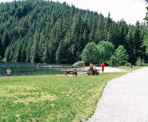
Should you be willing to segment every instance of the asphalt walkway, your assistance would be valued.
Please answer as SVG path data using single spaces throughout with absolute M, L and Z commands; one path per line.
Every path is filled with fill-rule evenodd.
M 103 92 L 102 97 L 99 101 L 96 107 L 96 109 L 94 115 L 87 121 L 90 122 L 148 122 L 148 67 L 147 67 L 131 72 L 133 73 L 129 73 L 119 78 L 109 81 Z

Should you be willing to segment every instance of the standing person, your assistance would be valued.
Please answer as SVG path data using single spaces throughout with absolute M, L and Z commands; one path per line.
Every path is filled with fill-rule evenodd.
M 9 76 L 11 75 L 11 70 L 9 68 L 6 70 L 7 76 Z
M 130 64 L 130 72 L 132 72 L 132 64 Z
M 85 64 L 83 62 L 83 70 L 85 68 Z
M 94 74 L 93 73 L 93 68 L 94 66 L 91 62 L 89 68 L 90 66 L 90 75 Z
M 102 73 L 104 73 L 104 69 L 105 65 L 102 61 L 101 68 L 102 66 Z

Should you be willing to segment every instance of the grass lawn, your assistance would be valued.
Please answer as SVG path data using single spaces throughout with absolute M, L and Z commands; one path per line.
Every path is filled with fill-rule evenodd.
M 96 104 L 101 96 L 103 90 L 107 82 L 108 81 L 115 78 L 121 76 L 127 72 L 121 72 L 119 73 L 106 73 L 96 76 L 81 75 L 76 77 L 74 76 L 71 77 L 67 76 L 46 75 L 30 76 L 26 76 L 4 77 L 0 77 L 0 121 L 13 122 L 34 122 L 38 121 L 47 122 L 78 122 L 84 119 L 88 119 L 93 112 Z
M 120 66 L 119 70 L 120 69 L 121 69 L 125 70 L 130 71 L 130 66 Z M 133 66 L 132 69 L 132 71 L 145 67 L 143 66 Z

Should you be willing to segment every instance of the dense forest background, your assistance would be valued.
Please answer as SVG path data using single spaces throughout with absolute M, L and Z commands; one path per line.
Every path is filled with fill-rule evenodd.
M 145 31 L 146 25 L 143 23 L 139 23 L 138 21 L 133 25 L 128 24 L 123 20 L 116 22 L 112 20 L 109 12 L 107 17 L 92 11 L 79 9 L 74 6 L 69 6 L 66 2 L 62 3 L 50 1 L 36 0 L 26 0 L 24 1 L 17 1 L 6 3 L 0 3 L 0 58 L 6 61 L 23 62 L 29 62 L 64 63 L 73 63 L 76 61 L 81 60 L 81 54 L 83 50 L 88 43 L 93 42 L 97 44 L 102 41 L 106 41 L 110 42 L 114 45 L 114 49 L 117 49 L 119 45 L 122 45 L 126 50 L 128 54 L 128 62 L 135 63 L 138 58 L 142 59 L 147 63 L 147 56 L 146 45 L 144 45 L 144 41 L 146 33 Z

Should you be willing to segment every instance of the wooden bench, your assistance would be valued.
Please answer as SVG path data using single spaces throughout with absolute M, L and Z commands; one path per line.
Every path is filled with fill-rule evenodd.
M 69 70 L 60 70 L 65 72 L 65 77 L 67 74 L 71 74 L 77 76 L 77 71 L 73 72 L 75 71 Z
M 70 71 L 66 71 L 65 73 L 65 77 L 67 74 L 72 74 L 76 76 L 77 76 L 77 72 Z

